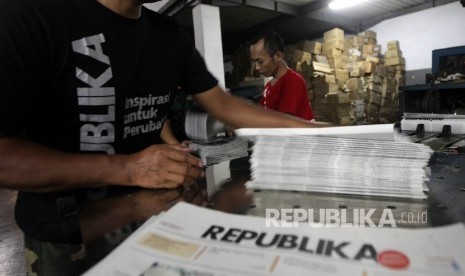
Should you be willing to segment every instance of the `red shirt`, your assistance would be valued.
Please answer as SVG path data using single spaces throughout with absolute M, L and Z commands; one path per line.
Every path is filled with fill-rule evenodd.
M 310 105 L 307 93 L 305 82 L 301 75 L 289 68 L 284 75 L 280 77 L 273 86 L 270 81 L 266 84 L 263 96 L 260 101 L 260 104 L 267 108 L 297 116 L 307 120 L 310 120 L 314 118 L 313 112 Z

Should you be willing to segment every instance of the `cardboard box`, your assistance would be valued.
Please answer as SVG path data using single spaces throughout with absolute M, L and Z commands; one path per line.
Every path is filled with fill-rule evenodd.
M 385 65 L 388 66 L 402 65 L 405 64 L 405 59 L 402 57 L 394 57 L 392 58 L 386 58 L 385 61 Z
M 355 100 L 351 101 L 352 109 L 353 110 L 358 113 L 366 111 L 365 110 L 365 103 L 363 99 L 359 99 L 361 100 Z
M 397 65 L 395 68 L 396 69 L 396 73 L 399 72 L 404 72 L 405 70 L 405 57 L 404 59 L 404 64 Z
M 365 98 L 365 92 L 364 92 L 361 90 L 352 90 L 354 91 L 349 91 L 349 100 L 354 101 L 358 100 L 362 100 L 362 102 Z
M 337 113 L 338 117 L 340 117 L 347 116 L 350 112 L 352 107 L 350 102 L 346 103 L 340 104 L 338 104 L 336 108 Z
M 398 50 L 400 49 L 399 42 L 400 41 L 390 41 L 388 42 L 387 43 L 388 47 L 388 51 L 394 50 Z
M 346 84 L 349 91 L 354 91 L 362 89 L 362 80 L 359 78 L 349 78 L 351 79 L 347 80 Z
M 317 107 L 315 106 L 318 105 L 326 104 L 325 101 L 326 91 L 323 91 L 326 89 L 321 89 L 317 86 L 321 86 L 319 85 L 315 85 L 312 90 L 313 90 L 313 98 L 312 107 L 313 109 Z
M 366 36 L 363 40 L 364 44 L 377 44 L 377 39 L 375 38 L 366 38 Z
M 381 94 L 382 92 L 382 84 L 371 82 L 366 85 L 367 92 L 368 91 L 375 91 L 377 93 Z
M 396 67 L 394 66 L 386 66 L 386 77 L 390 78 L 394 78 L 395 76 L 396 71 Z
M 371 56 L 367 56 L 366 59 L 367 62 L 372 62 L 376 64 L 379 64 L 380 59 L 377 57 Z
M 348 92 L 347 86 L 346 85 L 346 81 L 338 80 L 336 78 L 336 83 L 338 86 L 340 91 Z
M 369 83 L 371 82 L 379 84 L 382 84 L 383 82 L 383 78 L 382 78 L 378 75 L 374 73 L 372 74 L 364 79 L 365 83 Z
M 375 44 L 364 44 L 362 48 L 362 52 L 365 54 L 371 54 L 369 55 L 373 54 L 374 50 Z
M 327 57 L 323 55 L 313 55 L 312 60 L 312 61 L 321 62 L 319 63 L 329 64 Z
M 361 77 L 365 74 L 363 66 L 357 65 L 358 66 L 353 66 L 348 68 L 350 77 Z
M 312 60 L 312 54 L 308 52 L 304 51 L 302 53 L 301 62 L 305 62 L 310 63 Z
M 349 47 L 351 47 L 360 48 L 363 44 L 363 37 L 361 36 L 350 36 L 352 37 L 345 38 L 345 45 Z
M 402 53 L 401 50 L 397 49 L 398 50 L 390 50 L 385 53 L 385 57 L 386 59 L 398 57 L 402 57 Z
M 349 57 L 350 56 L 356 56 L 360 57 L 362 56 L 362 52 L 358 49 L 360 48 L 350 48 L 346 51 Z
M 345 126 L 354 125 L 356 123 L 356 119 L 350 116 L 345 116 L 343 117 L 339 117 L 338 120 L 338 125 L 341 126 Z
M 362 63 L 364 64 L 363 65 L 364 73 L 367 74 L 371 74 L 374 70 L 375 72 L 376 64 L 374 62 L 366 61 Z
M 371 30 L 366 30 L 368 31 L 361 32 L 357 35 L 364 37 L 365 38 L 375 38 L 375 40 L 377 36 L 376 32 L 375 32 Z
M 375 72 L 372 72 L 375 74 L 381 77 L 381 78 L 385 78 L 387 74 L 386 67 L 386 66 L 382 64 L 378 64 L 377 69 L 376 67 Z
M 344 40 L 344 32 L 343 30 L 338 28 L 334 28 L 324 33 L 323 35 L 325 43 L 329 40 L 336 39 Z
M 322 52 L 325 53 L 329 51 L 330 49 L 334 48 L 342 50 L 344 50 L 344 41 L 343 39 L 333 38 L 335 39 L 325 40 L 325 41 L 323 45 Z
M 326 94 L 326 102 L 329 103 L 335 103 L 339 104 L 348 103 L 350 102 L 349 97 L 349 93 L 341 92 L 337 92 L 339 93 L 330 93 Z
M 372 90 L 369 94 L 369 98 L 368 103 L 376 104 L 376 105 L 380 106 L 382 101 L 382 95 L 380 93 L 373 91 Z
M 312 72 L 320 72 L 330 74 L 332 73 L 332 71 L 329 65 L 319 62 L 312 61 L 314 62 L 311 62 L 310 67 Z
M 315 96 L 320 95 L 325 95 L 329 93 L 338 93 L 339 91 L 339 86 L 336 84 L 315 84 L 313 88 L 315 95 Z
M 299 48 L 303 51 L 309 52 L 309 53 L 317 55 L 321 54 L 322 48 L 322 43 L 318 41 L 316 41 L 302 40 L 299 44 Z
M 349 79 L 349 72 L 347 70 L 341 69 L 335 69 L 334 72 L 336 81 L 337 80 L 345 82 Z
M 336 83 L 336 79 L 335 76 L 328 74 L 320 76 L 313 78 L 312 79 L 312 84 L 316 85 L 317 84 L 334 84 Z
M 360 56 L 354 56 L 350 55 L 346 57 L 346 62 L 348 63 L 352 63 L 362 61 L 362 57 Z
M 399 74 L 399 75 L 396 74 L 395 78 L 397 81 L 397 86 L 405 86 L 405 79 L 403 74 Z M 398 90 L 399 89 L 395 90 L 398 91 Z
M 345 58 L 342 56 L 338 56 L 340 57 L 332 58 L 328 58 L 328 61 L 331 68 L 337 69 L 341 69 L 345 68 L 346 62 L 345 63 Z

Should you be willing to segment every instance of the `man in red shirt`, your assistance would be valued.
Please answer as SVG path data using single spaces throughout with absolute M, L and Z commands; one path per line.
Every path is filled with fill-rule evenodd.
M 271 81 L 266 84 L 260 104 L 266 108 L 290 114 L 311 121 L 314 117 L 310 104 L 307 93 L 306 85 L 304 79 L 296 72 L 289 68 L 284 60 L 284 44 L 282 38 L 276 33 L 271 31 L 267 31 L 253 38 L 250 48 L 250 56 L 256 70 L 262 75 L 266 77 L 274 77 Z

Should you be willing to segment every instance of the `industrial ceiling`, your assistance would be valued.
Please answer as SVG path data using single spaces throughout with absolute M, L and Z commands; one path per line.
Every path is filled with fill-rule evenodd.
M 329 10 L 328 5 L 331 0 L 215 0 L 164 0 L 154 4 L 158 7 L 150 7 L 161 13 L 170 15 L 175 18 L 182 27 L 192 34 L 193 25 L 192 14 L 192 8 L 199 4 L 207 4 L 220 7 L 220 14 L 224 52 L 226 55 L 231 54 L 234 49 L 251 38 L 254 34 L 263 29 L 271 29 L 281 34 L 287 43 L 294 43 L 302 39 L 316 39 L 321 38 L 323 33 L 328 30 L 337 27 L 342 29 L 348 34 L 355 34 L 367 29 L 380 22 L 387 19 L 457 1 L 458 0 L 369 0 L 356 6 L 342 10 Z

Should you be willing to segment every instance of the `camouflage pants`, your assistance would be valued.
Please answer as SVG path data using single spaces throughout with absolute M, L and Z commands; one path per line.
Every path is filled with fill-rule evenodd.
M 25 237 L 25 254 L 27 269 L 27 276 L 56 275 L 80 275 L 88 269 L 85 246 L 82 244 L 62 244 L 43 242 L 32 239 L 28 237 Z
M 82 274 L 108 254 L 118 245 L 132 233 L 136 230 L 139 225 L 129 225 L 110 233 L 90 244 L 65 244 L 44 242 L 33 239 L 25 235 L 25 254 L 28 276 L 76 276 Z

